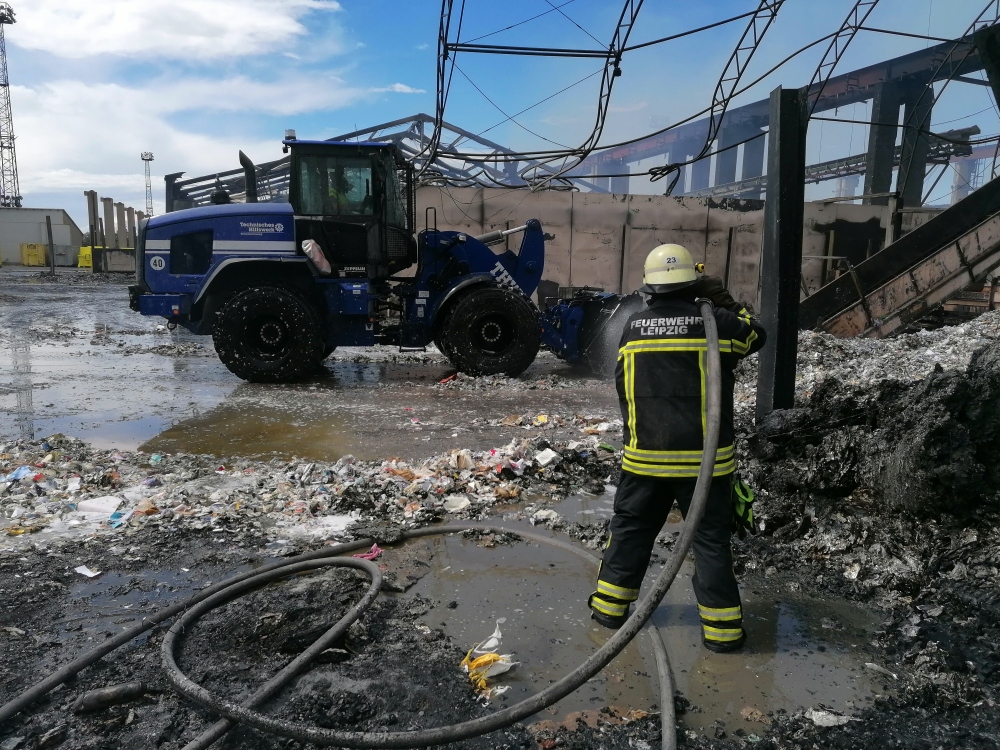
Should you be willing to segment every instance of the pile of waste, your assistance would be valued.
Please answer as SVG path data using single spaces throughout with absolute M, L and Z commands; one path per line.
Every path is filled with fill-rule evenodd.
M 797 408 L 776 411 L 764 418 L 743 443 L 756 481 L 771 492 L 787 496 L 805 493 L 829 499 L 846 497 L 863 490 L 885 508 L 933 515 L 963 512 L 971 508 L 998 503 L 1000 468 L 995 459 L 1000 449 L 1000 428 L 996 417 L 1000 403 L 1000 345 L 994 342 L 975 351 L 965 370 L 944 370 L 938 365 L 921 380 L 880 379 L 862 386 L 831 378 L 824 379 Z
M 471 376 L 460 372 L 446 378 L 435 384 L 434 388 L 449 390 L 471 390 L 475 391 L 504 389 L 505 390 L 549 390 L 573 387 L 577 384 L 575 380 L 553 374 L 532 378 L 518 377 L 514 378 L 504 375 L 478 376 Z
M 614 449 L 594 434 L 569 443 L 551 444 L 543 438 L 513 440 L 505 446 L 487 451 L 456 450 L 415 463 L 394 459 L 364 463 L 348 455 L 335 462 L 220 460 L 208 456 L 155 454 L 95 449 L 83 442 L 57 434 L 43 441 L 19 441 L 0 446 L 0 531 L 7 536 L 78 534 L 148 526 L 181 529 L 249 528 L 277 537 L 317 540 L 354 538 L 350 529 L 375 522 L 411 529 L 450 515 L 473 519 L 494 506 L 519 502 L 527 495 L 533 503 L 562 498 L 575 491 L 602 492 L 616 465 Z
M 885 615 L 871 645 L 879 655 L 867 668 L 883 682 L 884 694 L 867 713 L 878 720 L 821 724 L 808 714 L 780 717 L 771 730 L 777 744 L 822 732 L 823 746 L 987 747 L 998 730 L 996 706 L 1000 698 L 1000 661 L 994 645 L 1000 637 L 1000 431 L 1000 313 L 990 313 L 962 326 L 906 335 L 887 341 L 839 340 L 818 334 L 801 334 L 795 408 L 774 412 L 753 426 L 752 399 L 737 418 L 741 473 L 758 491 L 759 534 L 736 545 L 737 571 L 764 575 L 775 592 L 814 589 L 831 596 L 872 603 Z
M 827 381 L 835 381 L 846 387 L 866 389 L 886 380 L 909 382 L 922 379 L 937 369 L 950 370 L 965 370 L 974 352 L 988 343 L 1000 340 L 1000 310 L 986 313 L 962 325 L 931 330 L 923 330 L 886 339 L 858 338 L 838 338 L 828 334 L 808 331 L 800 332 L 798 340 L 796 390 L 796 405 L 802 405 L 817 388 Z M 737 417 L 747 425 L 752 425 L 756 394 L 757 356 L 752 356 L 742 361 L 738 370 L 735 407 Z
M 69 269 L 59 268 L 53 277 L 50 270 L 40 271 L 33 274 L 19 274 L 29 283 L 50 283 L 67 284 L 77 286 L 120 285 L 124 286 L 133 283 L 133 274 L 93 272 L 86 270 Z
M 584 435 L 595 436 L 607 433 L 613 435 L 621 434 L 623 423 L 621 419 L 611 419 L 601 415 L 580 415 L 566 416 L 554 414 L 536 413 L 510 414 L 502 419 L 491 419 L 475 418 L 469 423 L 475 426 L 508 427 L 521 427 L 528 430 L 548 430 L 569 427 L 577 427 Z

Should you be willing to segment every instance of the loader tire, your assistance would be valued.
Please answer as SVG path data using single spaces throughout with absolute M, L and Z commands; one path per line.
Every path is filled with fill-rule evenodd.
M 272 286 L 255 286 L 237 293 L 221 309 L 214 325 L 213 340 L 218 357 L 232 373 L 249 382 L 274 383 L 295 381 L 317 373 L 324 354 L 324 345 L 318 311 L 301 293 L 291 288 Z
M 520 375 L 535 359 L 541 343 L 541 331 L 537 313 L 531 303 L 521 294 L 498 287 L 481 287 L 464 294 L 447 312 L 440 334 L 441 348 L 458 370 L 471 375 L 485 375 L 504 374 L 513 377 Z

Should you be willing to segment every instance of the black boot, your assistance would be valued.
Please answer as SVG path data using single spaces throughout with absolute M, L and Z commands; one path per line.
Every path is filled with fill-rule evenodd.
M 595 595 L 592 595 L 587 602 L 592 611 L 592 619 L 599 624 L 604 627 L 615 630 L 619 629 L 627 620 L 630 614 L 630 605 L 625 605 L 625 613 L 622 615 L 611 615 L 600 611 L 594 607 L 593 602 Z
M 719 641 L 703 639 L 704 646 L 709 650 L 715 653 L 731 653 L 741 650 L 746 640 L 746 631 L 741 629 L 741 635 L 737 640 L 731 641 Z

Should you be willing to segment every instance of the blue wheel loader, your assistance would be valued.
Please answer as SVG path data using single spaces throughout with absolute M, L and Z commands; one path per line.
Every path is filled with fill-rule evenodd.
M 143 315 L 160 316 L 195 333 L 211 335 L 220 360 L 234 375 L 253 382 L 286 382 L 310 377 L 338 346 L 396 345 L 407 351 L 434 343 L 459 371 L 475 375 L 520 375 L 532 362 L 543 344 L 568 363 L 584 362 L 603 375 L 613 368 L 621 322 L 642 303 L 637 295 L 624 297 L 594 289 L 575 289 L 538 307 L 530 300 L 542 279 L 545 257 L 543 229 L 536 219 L 510 230 L 477 236 L 437 229 L 428 210 L 424 228 L 416 234 L 414 170 L 392 143 L 297 140 L 292 134 L 282 142 L 291 159 L 287 202 L 257 202 L 255 167 L 241 151 L 247 186 L 246 203 L 233 203 L 223 190 L 212 195 L 212 204 L 150 218 L 141 226 L 136 259 L 136 283 L 129 287 L 130 307 Z M 491 249 L 513 234 L 522 234 L 518 252 Z

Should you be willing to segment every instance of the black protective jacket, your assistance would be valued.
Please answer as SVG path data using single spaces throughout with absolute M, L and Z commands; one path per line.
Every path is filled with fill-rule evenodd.
M 692 300 L 670 296 L 654 298 L 646 309 L 631 316 L 622 337 L 616 371 L 616 382 L 624 424 L 624 447 L 623 470 L 637 475 L 668 478 L 692 478 L 698 476 L 707 424 L 707 343 L 700 309 Z M 738 313 L 715 307 L 722 366 L 722 413 L 714 476 L 723 476 L 735 471 L 733 412 L 734 370 L 740 359 L 760 349 L 765 341 L 764 328 L 741 307 Z

